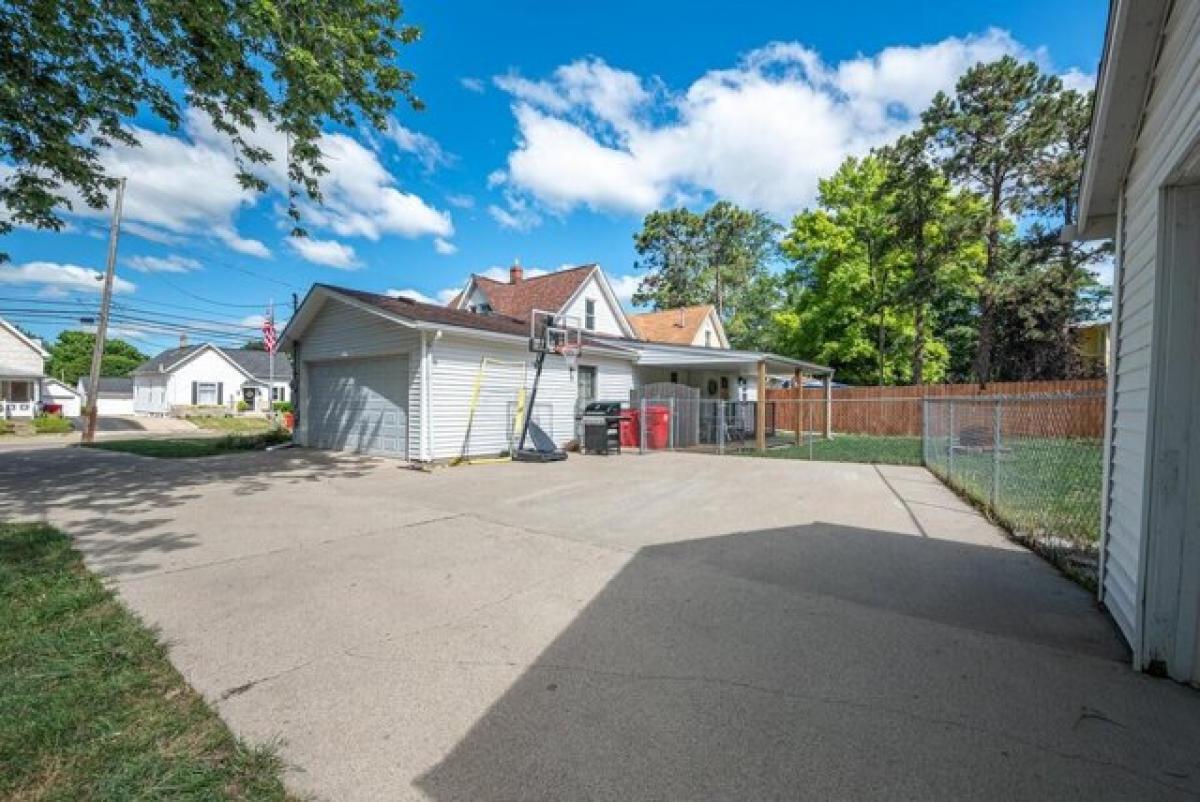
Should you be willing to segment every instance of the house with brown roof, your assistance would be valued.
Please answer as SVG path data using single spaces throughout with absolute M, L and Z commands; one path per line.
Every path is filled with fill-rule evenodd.
M 528 322 L 535 311 L 555 312 L 586 332 L 630 338 L 637 337 L 604 271 L 597 264 L 588 264 L 564 269 L 528 278 L 518 263 L 509 268 L 509 280 L 505 282 L 479 275 L 472 275 L 463 290 L 448 304 L 454 308 L 484 314 L 500 314 Z
M 650 342 L 729 349 L 730 345 L 722 323 L 714 305 L 706 304 L 628 315 L 629 320 L 640 339 Z
M 532 410 L 533 419 L 560 446 L 580 437 L 580 409 L 592 400 L 630 402 L 640 388 L 663 383 L 686 386 L 714 417 L 723 404 L 738 405 L 739 419 L 754 419 L 755 404 L 765 407 L 765 376 L 830 376 L 830 368 L 767 353 L 730 349 L 715 314 L 684 309 L 684 336 L 665 322 L 658 340 L 643 336 L 621 305 L 606 274 L 598 265 L 586 265 L 529 277 L 515 264 L 506 282 L 475 274 L 447 306 L 324 284 L 314 285 L 280 336 L 281 347 L 291 352 L 296 377 L 297 443 L 308 446 L 383 455 L 424 462 L 505 453 L 512 448 L 518 415 L 533 383 L 532 322 L 537 312 L 550 313 L 560 327 L 574 330 L 581 346 L 577 357 L 547 356 Z

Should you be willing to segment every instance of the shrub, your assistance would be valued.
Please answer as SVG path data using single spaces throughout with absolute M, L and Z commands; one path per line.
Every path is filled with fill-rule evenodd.
M 250 405 L 247 401 L 243 399 L 239 399 L 236 406 L 238 412 L 245 412 L 250 409 Z
M 286 401 L 278 401 L 273 403 L 273 409 L 277 412 L 285 413 L 294 411 L 293 403 Z
M 68 433 L 74 430 L 70 421 L 58 415 L 39 415 L 33 419 L 34 430 L 38 433 Z
M 15 432 L 15 426 L 11 420 L 0 419 L 0 435 L 11 434 Z

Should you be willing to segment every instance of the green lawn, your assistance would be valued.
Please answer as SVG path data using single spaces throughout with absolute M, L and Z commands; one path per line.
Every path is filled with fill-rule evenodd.
M 224 416 L 196 416 L 186 418 L 187 421 L 205 430 L 242 434 L 264 433 L 272 428 L 271 422 L 264 418 L 256 417 Z
M 1049 535 L 1064 538 L 1082 545 L 1094 544 L 1099 539 L 1102 447 L 1099 440 L 1057 438 L 1009 439 L 1000 453 L 956 450 L 951 468 L 946 441 L 931 445 L 930 470 L 982 505 L 990 506 L 996 519 L 1016 533 L 1037 537 Z M 771 458 L 914 465 L 923 465 L 922 438 L 837 434 L 832 440 L 815 439 L 810 445 L 770 448 L 763 456 Z M 999 475 L 996 503 L 992 506 L 992 471 L 998 463 Z M 744 450 L 738 453 L 760 456 L 754 450 Z
M 291 438 L 291 434 L 280 429 L 252 435 L 230 435 L 223 437 L 192 437 L 161 439 L 100 440 L 88 447 L 161 458 L 192 458 L 263 449 L 270 445 L 286 442 Z
M 773 458 L 872 463 L 922 465 L 922 444 L 921 437 L 845 435 L 839 435 L 830 440 L 814 439 L 810 445 L 786 446 L 768 449 L 764 456 Z
M 1052 535 L 1084 544 L 1097 542 L 1099 538 L 1102 479 L 1102 443 L 1098 440 L 1056 438 L 1011 439 L 999 454 L 956 451 L 952 463 L 945 445 L 931 453 L 931 471 L 982 504 L 989 505 L 999 521 L 1017 533 L 1035 536 Z M 992 505 L 993 469 L 999 470 L 996 503 Z
M 64 535 L 41 524 L 0 524 L 0 737 L 0 800 L 289 800 L 280 779 L 281 763 L 270 750 L 253 748 L 239 741 L 169 664 L 165 649 L 85 566 Z

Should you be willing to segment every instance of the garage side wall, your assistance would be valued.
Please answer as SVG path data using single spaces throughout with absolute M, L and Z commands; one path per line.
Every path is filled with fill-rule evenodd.
M 432 344 L 432 396 L 433 457 L 439 460 L 451 459 L 464 453 L 469 456 L 496 455 L 507 451 L 514 426 L 518 393 L 524 376 L 527 399 L 533 383 L 535 357 L 523 342 L 505 343 L 458 335 L 447 334 Z M 561 448 L 575 438 L 575 418 L 578 381 L 562 357 L 548 354 L 534 406 L 534 419 Z M 633 383 L 632 367 L 628 361 L 583 354 L 578 363 L 597 367 L 598 396 L 605 399 L 627 400 Z M 496 360 L 487 364 L 480 387 L 480 395 L 473 421 L 470 413 L 472 396 L 482 359 Z
M 419 459 L 421 438 L 420 401 L 421 384 L 420 335 L 414 330 L 335 299 L 326 299 L 300 338 L 298 376 L 300 411 L 295 437 L 301 445 L 312 445 L 308 436 L 306 410 L 310 404 L 309 389 L 309 363 L 361 358 L 407 355 L 408 374 L 408 459 Z
M 1102 599 L 1137 653 L 1141 642 L 1139 602 L 1143 591 L 1147 504 L 1146 481 L 1149 474 L 1152 336 L 1159 255 L 1160 189 L 1169 183 L 1171 171 L 1181 162 L 1200 131 L 1200 3 L 1175 3 L 1169 19 L 1151 93 L 1124 193 L 1114 297 L 1115 318 L 1111 441 L 1107 452 L 1108 477 L 1102 585 Z

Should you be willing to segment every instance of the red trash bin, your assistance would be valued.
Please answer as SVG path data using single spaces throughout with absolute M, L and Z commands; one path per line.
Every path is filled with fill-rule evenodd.
M 646 447 L 653 450 L 665 449 L 669 446 L 670 424 L 670 407 L 661 405 L 647 405 L 646 410 Z
M 639 411 L 636 409 L 623 409 L 621 412 L 621 419 L 619 423 L 619 432 L 620 444 L 623 448 L 628 447 L 632 448 L 638 446 L 640 441 L 639 434 L 640 430 L 639 425 Z

